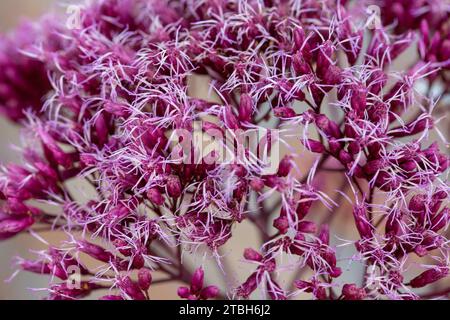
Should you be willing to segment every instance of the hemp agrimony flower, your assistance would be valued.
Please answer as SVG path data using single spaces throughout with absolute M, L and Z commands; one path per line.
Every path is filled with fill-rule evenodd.
M 36 260 L 16 259 L 17 269 L 50 276 L 48 299 L 82 299 L 100 290 L 103 300 L 146 300 L 159 295 L 155 285 L 171 282 L 181 283 L 171 296 L 189 300 L 262 298 L 275 299 L 309 298 L 322 300 L 411 299 L 448 297 L 449 245 L 448 125 L 450 54 L 450 7 L 445 0 L 408 1 L 264 0 L 96 0 L 79 6 L 67 23 L 52 15 L 35 24 L 27 24 L 0 39 L 0 112 L 23 128 L 23 164 L 3 164 L 0 176 L 0 239 L 5 240 L 27 231 L 43 243 L 42 230 L 66 234 L 64 242 L 47 244 L 49 249 L 36 252 Z M 374 6 L 380 9 L 376 27 L 368 29 Z M 405 56 L 413 57 L 408 66 L 397 67 Z M 258 245 L 246 245 L 250 235 L 257 237 Z M 237 249 L 236 238 L 246 246 Z M 343 220 L 348 231 L 339 230 Z

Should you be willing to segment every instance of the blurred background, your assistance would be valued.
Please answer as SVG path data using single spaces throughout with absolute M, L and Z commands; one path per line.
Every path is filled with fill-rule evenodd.
M 22 272 L 11 281 L 4 281 L 14 273 L 13 260 L 14 256 L 31 257 L 30 248 L 34 250 L 43 250 L 46 246 L 28 235 L 21 235 L 10 240 L 0 242 L 0 299 L 41 299 L 47 294 L 43 291 L 30 290 L 29 288 L 47 288 L 50 278 Z M 0 33 L 7 32 L 24 19 L 35 19 L 45 13 L 58 2 L 67 4 L 72 1 L 50 0 L 0 0 Z M 243 223 L 233 231 L 234 236 L 224 249 L 225 253 L 229 255 L 236 267 L 234 277 L 242 282 L 250 273 L 248 266 L 239 263 L 244 248 L 249 247 L 258 248 L 258 235 L 253 225 Z M 20 145 L 19 128 L 0 117 L 0 164 L 21 160 L 13 150 L 12 145 Z M 333 213 L 339 217 L 333 220 L 332 229 L 338 230 L 336 236 L 349 239 L 357 239 L 351 215 L 351 207 L 346 202 Z M 340 280 L 348 282 L 360 282 L 364 267 L 356 263 L 348 266 L 348 259 L 355 253 L 352 245 L 338 248 L 338 255 L 343 261 L 340 265 L 345 272 Z M 151 298 L 167 299 L 175 297 L 176 288 L 179 284 L 174 283 L 157 286 L 152 286 L 150 292 Z M 330 179 L 326 179 L 325 189 L 333 195 L 336 189 L 340 189 L 341 179 L 337 173 L 335 177 L 330 173 Z M 310 166 L 313 160 L 310 155 L 303 155 L 301 166 L 305 171 Z M 400 62 L 399 69 L 403 65 L 408 65 L 408 61 L 415 55 L 414 51 L 410 51 Z M 314 220 L 320 221 L 328 213 L 318 209 L 318 215 Z M 46 239 L 56 240 L 64 238 L 60 235 L 45 235 Z M 201 82 L 192 84 L 198 89 Z M 202 86 L 202 89 L 207 89 L 207 86 Z M 201 95 L 206 93 L 199 90 Z M 444 128 L 449 125 L 444 123 Z M 380 203 L 384 199 L 378 199 Z M 334 242 L 338 240 L 335 236 Z M 443 284 L 435 284 L 439 286 Z

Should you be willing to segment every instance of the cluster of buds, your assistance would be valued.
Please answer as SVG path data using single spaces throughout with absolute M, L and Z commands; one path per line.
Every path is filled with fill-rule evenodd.
M 79 25 L 70 27 L 51 17 L 32 28 L 19 29 L 14 36 L 0 39 L 0 65 L 5 71 L 0 76 L 0 111 L 24 128 L 23 165 L 5 164 L 0 175 L 0 239 L 9 239 L 23 232 L 64 231 L 69 239 L 40 253 L 36 261 L 17 259 L 19 269 L 53 276 L 48 289 L 50 299 L 81 299 L 98 290 L 111 290 L 104 300 L 148 300 L 151 283 L 174 281 L 187 283 L 173 294 L 183 299 L 248 298 L 292 299 L 303 293 L 315 299 L 419 299 L 416 289 L 434 284 L 446 277 L 449 269 L 449 242 L 445 233 L 450 223 L 448 173 L 450 161 L 442 147 L 449 144 L 440 129 L 450 89 L 448 75 L 450 64 L 448 23 L 450 12 L 444 0 L 411 1 L 253 0 L 197 1 L 190 0 L 95 0 L 79 7 Z M 193 144 L 199 120 L 204 134 L 270 129 L 278 131 L 256 146 L 269 145 L 273 160 L 277 158 L 275 170 L 248 145 L 240 146 L 247 161 L 205 161 L 216 156 L 216 150 L 201 156 L 199 161 L 187 161 L 183 152 L 197 151 Z M 239 262 L 231 263 L 225 247 L 245 223 L 253 224 L 261 241 L 259 250 L 245 249 L 244 259 L 258 267 L 241 284 L 231 280 Z M 353 205 L 354 235 L 345 241 L 332 222 L 345 199 Z M 206 283 L 202 264 L 206 260 L 224 274 L 226 286 Z M 397 58 L 417 43 L 418 56 L 408 69 L 394 72 Z M 341 277 L 355 261 L 366 266 L 361 283 L 346 283 Z M 379 5 L 382 11 L 381 25 L 374 29 L 366 29 L 368 5 Z M 209 79 L 209 95 L 198 97 L 192 84 L 200 77 Z M 342 188 L 331 194 L 325 173 L 337 172 L 342 180 Z M 68 185 L 80 179 L 96 193 L 76 192 Z M 299 157 L 317 157 L 312 168 L 299 166 Z M 339 249 L 338 244 L 353 244 L 354 254 L 350 259 Z M 273 147 L 274 138 L 292 153 L 281 158 L 280 149 Z M 83 254 L 97 261 L 94 269 L 85 265 Z M 80 279 L 75 287 L 69 284 L 74 268 Z M 302 143 L 305 150 L 293 148 L 288 137 Z M 407 271 L 412 267 L 421 269 L 411 281 Z M 203 253 L 191 271 L 189 259 Z M 413 261 L 414 255 L 427 260 L 422 264 Z M 430 143 L 435 133 L 443 141 Z M 225 142 L 214 141 L 228 153 Z M 435 16 L 435 7 L 444 8 Z

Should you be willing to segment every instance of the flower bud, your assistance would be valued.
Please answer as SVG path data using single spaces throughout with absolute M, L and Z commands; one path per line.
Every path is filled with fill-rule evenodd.
M 433 283 L 447 276 L 449 269 L 446 267 L 439 267 L 431 269 L 425 271 L 410 281 L 410 286 L 413 288 L 420 288 L 432 283 Z
M 183 299 L 188 299 L 190 295 L 190 289 L 186 287 L 179 287 L 177 291 L 178 296 Z
M 179 198 L 182 193 L 182 188 L 181 183 L 179 177 L 172 175 L 168 177 L 166 187 L 168 195 L 173 198 Z
M 344 298 L 344 300 L 363 300 L 366 296 L 366 292 L 364 288 L 359 288 L 354 284 L 345 284 L 343 287 L 342 293 Z
M 368 220 L 366 213 L 366 209 L 365 205 L 358 205 L 354 207 L 353 212 L 354 217 L 357 229 L 359 233 L 362 238 L 368 238 L 372 237 L 373 229 L 373 227 Z
M 273 225 L 281 234 L 286 234 L 289 228 L 289 222 L 286 216 L 281 216 L 274 220 Z
M 152 282 L 152 276 L 150 270 L 146 269 L 147 268 L 143 268 L 139 270 L 138 275 L 138 284 L 141 290 L 146 291 L 148 291 Z
M 317 226 L 314 222 L 310 221 L 302 221 L 297 224 L 297 229 L 299 232 L 308 233 L 316 233 L 317 231 Z
M 260 253 L 253 249 L 249 248 L 246 248 L 244 252 L 244 258 L 247 260 L 251 261 L 260 262 L 263 260 L 263 256 Z
M 27 217 L 20 218 L 16 219 L 5 219 L 0 221 L 0 239 L 6 239 L 10 238 L 23 231 L 24 231 L 34 224 L 34 219 L 31 217 L 27 216 Z
M 147 193 L 147 197 L 153 205 L 160 206 L 164 204 L 164 198 L 161 193 L 157 188 L 150 188 Z
M 198 268 L 194 273 L 191 280 L 191 291 L 192 293 L 196 293 L 200 292 L 203 286 L 204 278 L 204 272 L 203 268 Z
M 250 182 L 250 186 L 254 191 L 259 192 L 263 190 L 264 186 L 265 185 L 263 180 L 259 178 L 253 178 Z
M 205 300 L 214 298 L 219 294 L 219 290 L 217 286 L 212 285 L 205 288 L 201 291 L 200 297 Z
M 97 260 L 108 263 L 114 260 L 115 258 L 113 254 L 107 251 L 103 248 L 97 245 L 95 245 L 86 241 L 79 240 L 81 241 L 77 241 L 77 247 L 79 251 L 84 253 L 88 255 Z
M 310 151 L 314 153 L 318 153 L 321 154 L 325 152 L 325 148 L 323 144 L 320 142 L 315 140 L 309 139 L 304 140 L 306 141 L 302 141 L 303 145 Z
M 288 107 L 276 107 L 278 108 L 274 108 L 273 110 L 275 117 L 280 118 L 288 119 L 296 116 L 296 113 L 292 108 Z
M 292 160 L 293 161 L 291 156 L 285 156 L 281 161 L 279 165 L 279 168 L 277 174 L 280 177 L 286 177 L 290 172 L 293 166 Z
M 130 279 L 129 277 L 126 277 L 118 281 L 118 287 L 129 297 L 133 300 L 146 300 L 146 297 L 137 284 Z
M 253 101 L 251 97 L 247 94 L 242 94 L 240 99 L 239 110 L 239 120 L 243 122 L 247 122 L 251 121 L 252 116 L 253 112 Z

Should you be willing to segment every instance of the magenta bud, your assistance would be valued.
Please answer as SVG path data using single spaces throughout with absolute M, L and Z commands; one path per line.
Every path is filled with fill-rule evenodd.
M 85 253 L 95 259 L 107 263 L 114 260 L 114 255 L 103 248 L 97 245 L 92 244 L 88 242 L 79 240 L 81 241 L 77 241 L 77 246 L 79 251 Z
M 320 154 L 324 153 L 326 149 L 322 143 L 318 141 L 310 139 L 305 140 L 307 141 L 302 141 L 304 146 L 310 151 L 314 153 L 318 153 Z
M 138 275 L 138 284 L 142 291 L 148 291 L 152 282 L 152 276 L 150 270 L 146 269 L 147 268 L 143 268 L 139 270 Z
M 121 290 L 129 297 L 133 300 L 146 300 L 146 297 L 137 284 L 130 279 L 129 277 L 126 277 L 118 281 L 118 285 Z
M 282 234 L 286 234 L 289 228 L 289 222 L 286 216 L 281 216 L 277 218 L 276 218 L 273 223 L 274 228 L 275 228 Z
M 179 287 L 177 291 L 178 296 L 183 299 L 188 299 L 190 295 L 190 289 L 186 287 Z
M 0 222 L 0 239 L 6 239 L 12 237 L 21 232 L 24 231 L 34 224 L 34 219 L 31 217 L 27 216 L 27 217 L 15 219 L 5 219 L 1 221 Z
M 279 168 L 277 174 L 280 177 L 286 177 L 290 172 L 293 166 L 292 160 L 293 161 L 291 156 L 286 156 L 280 161 Z
M 311 68 L 308 63 L 304 60 L 303 55 L 299 52 L 297 52 L 297 53 L 293 55 L 292 65 L 295 73 L 296 73 L 297 76 L 299 76 L 312 73 Z
M 132 266 L 136 269 L 140 269 L 144 267 L 145 265 L 145 260 L 142 254 L 138 254 L 134 256 L 132 260 Z
M 294 49 L 297 50 L 301 50 L 304 45 L 305 41 L 305 33 L 303 29 L 304 28 L 298 27 L 293 31 Z
M 258 275 L 255 271 L 241 286 L 239 286 L 237 290 L 237 294 L 239 297 L 248 298 L 251 293 L 255 291 L 260 281 L 260 279 L 258 279 Z
M 251 261 L 260 262 L 263 260 L 263 256 L 258 252 L 255 250 L 251 248 L 246 248 L 244 252 L 244 258 L 247 260 Z
M 199 267 L 194 273 L 191 280 L 191 292 L 193 293 L 197 293 L 201 291 L 203 287 L 204 277 L 204 272 L 203 268 Z
M 428 254 L 428 250 L 423 246 L 422 245 L 418 245 L 414 248 L 414 252 L 418 255 L 416 256 L 422 257 L 426 256 Z
M 363 168 L 363 171 L 369 175 L 373 175 L 386 166 L 385 161 L 381 159 L 375 159 L 377 160 L 372 160 L 366 163 Z
M 147 193 L 147 197 L 153 205 L 160 206 L 164 204 L 164 198 L 160 191 L 156 188 L 150 188 Z
M 37 261 L 23 260 L 21 259 L 18 263 L 18 264 L 23 270 L 34 273 L 39 274 L 49 274 L 51 273 L 51 269 L 49 268 L 48 264 L 41 261 Z
M 219 288 L 216 286 L 212 285 L 205 288 L 201 291 L 200 297 L 205 300 L 216 298 L 219 293 Z
M 295 111 L 292 108 L 288 107 L 276 107 L 278 108 L 274 108 L 273 110 L 275 117 L 287 119 L 295 117 L 297 115 Z
M 420 288 L 432 283 L 433 283 L 447 276 L 449 271 L 450 270 L 446 267 L 439 267 L 431 269 L 425 271 L 410 281 L 410 286 L 413 288 Z
M 298 223 L 297 229 L 299 232 L 308 233 L 316 233 L 317 231 L 317 226 L 314 222 L 310 221 L 302 221 Z
M 250 182 L 250 186 L 254 191 L 258 192 L 262 191 L 265 185 L 264 181 L 262 179 L 258 178 L 253 178 Z
M 332 137 L 338 139 L 342 136 L 342 134 L 339 128 L 338 124 L 331 120 L 330 120 L 326 115 L 320 114 L 315 116 L 315 122 L 317 126 L 323 133 L 329 137 Z
M 173 198 L 179 198 L 182 193 L 182 188 L 180 179 L 176 176 L 172 175 L 168 177 L 166 186 L 168 195 Z
M 365 205 L 358 205 L 354 207 L 353 212 L 354 217 L 357 229 L 359 233 L 362 238 L 368 238 L 372 237 L 373 231 L 373 227 L 368 220 Z
M 354 159 L 349 153 L 342 149 L 341 149 L 339 153 L 339 160 L 345 165 L 353 162 L 354 160 Z
M 330 239 L 330 230 L 329 225 L 326 224 L 321 226 L 318 237 L 321 242 L 327 245 L 329 245 Z
M 339 267 L 332 267 L 329 272 L 331 277 L 333 278 L 337 278 L 341 276 L 342 272 L 342 269 Z
M 352 90 L 351 102 L 351 106 L 357 113 L 361 115 L 364 111 L 366 108 L 367 91 L 364 87 L 360 86 L 358 86 Z
M 240 99 L 239 110 L 239 120 L 244 122 L 248 122 L 251 121 L 252 116 L 253 112 L 253 101 L 251 97 L 247 94 L 242 94 Z
M 310 200 L 299 201 L 296 211 L 296 212 L 298 219 L 301 220 L 308 214 L 310 209 L 312 205 L 312 201 Z
M 342 294 L 344 298 L 344 300 L 362 300 L 366 298 L 366 292 L 364 288 L 359 288 L 354 284 L 345 284 L 342 290 Z

